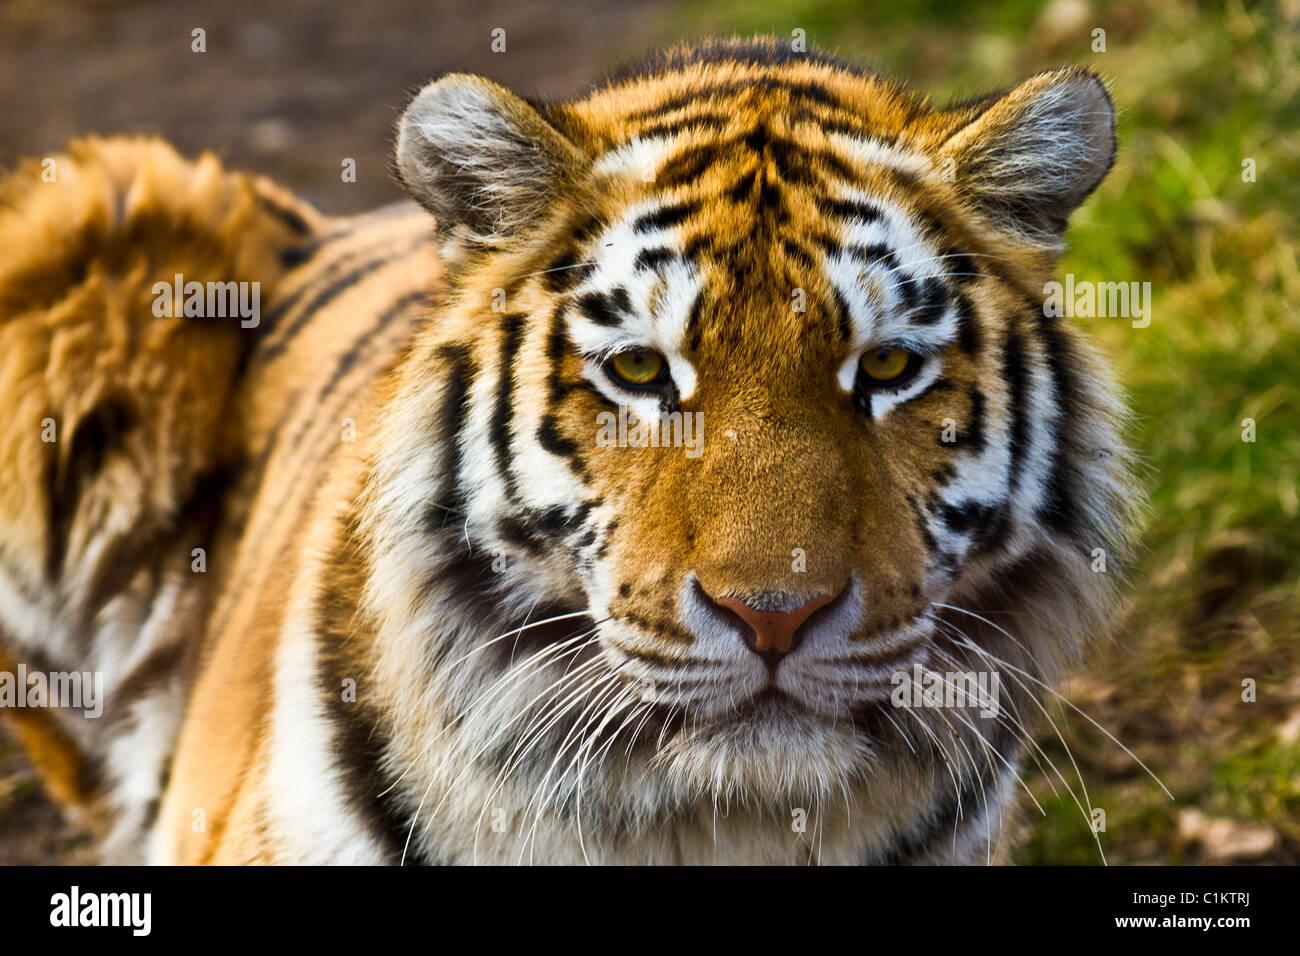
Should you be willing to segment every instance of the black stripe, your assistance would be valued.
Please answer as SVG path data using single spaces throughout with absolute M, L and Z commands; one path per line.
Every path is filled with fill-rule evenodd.
M 641 250 L 634 263 L 634 268 L 641 270 L 654 270 L 676 258 L 676 253 L 672 250 L 665 247 L 654 247 Z
M 570 249 L 553 259 L 542 275 L 543 284 L 548 291 L 554 294 L 561 294 L 574 288 L 587 278 L 595 269 L 595 264 L 588 261 L 578 262 L 579 249 Z
M 100 557 L 95 572 L 86 585 L 82 610 L 86 617 L 86 633 L 94 632 L 91 620 L 112 597 L 125 591 L 134 576 L 148 563 L 172 562 L 177 556 L 188 565 L 190 550 L 200 546 L 210 553 L 212 536 L 223 509 L 225 494 L 234 484 L 240 469 L 236 461 L 196 475 L 189 484 L 188 493 L 162 526 L 135 530 L 131 534 L 110 539 Z M 155 594 L 158 581 L 154 579 Z
M 582 258 L 587 247 L 604 227 L 604 223 L 595 215 L 586 215 L 573 229 L 569 238 L 569 243 L 550 263 L 543 272 L 542 281 L 547 290 L 555 294 L 568 292 L 586 280 L 595 271 L 596 265 L 591 260 Z
M 846 343 L 851 343 L 853 339 L 852 331 L 853 327 L 851 309 L 837 286 L 831 283 L 832 308 L 841 340 Z M 870 401 L 869 396 L 865 396 L 865 411 L 860 406 L 858 410 L 870 418 Z M 855 401 L 859 397 L 855 392 Z
M 937 508 L 937 513 L 947 530 L 955 534 L 968 535 L 976 533 L 990 522 L 996 513 L 997 505 L 987 505 L 974 499 L 968 499 L 954 506 L 940 501 Z
M 842 109 L 840 102 L 829 90 L 817 83 L 788 81 L 775 77 L 754 77 L 743 81 L 724 83 L 693 89 L 689 92 L 675 96 L 634 113 L 630 119 L 637 120 L 659 117 L 696 104 L 706 106 L 709 100 L 721 97 L 727 97 L 760 89 L 787 93 L 792 106 L 802 101 Z
M 431 297 L 425 290 L 416 290 L 403 295 L 389 305 L 379 316 L 376 322 L 352 343 L 348 350 L 338 357 L 335 368 L 328 381 L 318 392 L 314 408 L 319 408 L 330 395 L 334 389 L 355 364 L 360 355 L 376 334 L 382 332 L 390 322 L 406 313 L 414 305 L 428 302 Z
M 960 350 L 967 355 L 974 355 L 980 348 L 981 338 L 979 324 L 970 298 L 965 294 L 958 292 L 954 299 L 957 314 L 958 344 Z
M 346 790 L 349 807 L 358 813 L 390 864 L 401 861 L 411 822 L 399 798 L 393 775 L 385 768 L 390 740 L 386 723 L 372 703 L 377 692 L 369 685 L 369 668 L 357 658 L 351 643 L 357 607 L 344 588 L 348 584 L 354 596 L 364 582 L 365 571 L 353 534 L 346 534 L 316 604 L 315 626 L 318 657 L 318 687 L 333 737 L 332 751 L 338 768 L 338 780 Z M 405 862 L 419 865 L 432 862 L 417 852 L 414 840 Z M 344 680 L 355 681 L 355 700 L 344 700 Z
M 662 206 L 643 215 L 633 222 L 632 227 L 636 233 L 645 233 L 673 227 L 685 221 L 698 211 L 700 204 L 696 201 L 687 201 L 680 203 Z
M 921 325 L 934 325 L 946 311 L 949 304 L 944 286 L 937 279 L 924 279 L 920 284 L 919 303 L 910 318 L 913 323 Z
M 765 175 L 759 178 L 757 201 L 758 209 L 775 217 L 775 221 L 785 223 L 789 218 L 783 195 L 779 186 L 775 183 L 770 181 Z
M 986 555 L 1003 550 L 1011 535 L 1012 521 L 1009 506 L 1005 501 L 995 506 L 985 522 L 978 529 L 973 544 L 972 555 Z
M 941 377 L 935 379 L 919 393 L 909 401 L 913 404 L 918 403 L 928 396 L 935 393 L 954 390 L 956 387 L 952 381 Z M 951 467 L 946 464 L 942 467 Z
M 610 300 L 616 310 L 624 314 L 632 312 L 632 307 L 627 289 L 621 285 L 610 291 Z
M 618 310 L 616 304 L 611 295 L 603 292 L 593 291 L 580 296 L 575 303 L 579 310 L 594 323 L 606 327 L 612 327 L 621 324 L 623 317 Z
M 346 249 L 338 258 L 323 264 L 318 272 L 288 295 L 276 302 L 273 308 L 263 315 L 257 329 L 260 336 L 264 339 L 268 338 L 278 321 L 291 311 L 304 296 L 311 293 L 339 274 L 342 269 L 351 265 L 372 247 Z M 335 240 L 352 236 L 351 230 L 325 236 L 303 247 L 304 259 L 313 257 Z
M 553 551 L 558 539 L 582 526 L 592 508 L 592 503 L 585 503 L 572 511 L 562 506 L 552 506 L 542 509 L 527 508 L 500 518 L 497 523 L 497 531 L 505 541 L 539 552 Z
M 948 485 L 957 476 L 957 472 L 954 466 L 949 462 L 944 462 L 931 473 L 931 480 L 937 488 L 942 488 Z
M 682 259 L 692 263 L 698 263 L 700 257 L 705 253 L 712 253 L 719 244 L 714 236 L 707 232 L 701 232 L 690 238 L 682 251 Z
M 824 170 L 844 181 L 852 182 L 858 180 L 857 171 L 834 153 L 826 150 L 809 149 L 785 138 L 772 138 L 767 145 L 767 153 L 771 155 L 782 178 L 790 183 L 808 185 L 818 185 Z
M 915 307 L 920 297 L 919 287 L 918 283 L 898 266 L 895 259 L 891 255 L 888 265 L 892 271 L 890 276 L 898 287 L 901 304 L 904 309 L 911 309 Z
M 1079 480 L 1077 470 L 1069 460 L 1071 437 L 1068 433 L 1071 418 L 1081 410 L 1073 368 L 1075 359 L 1072 346 L 1065 333 L 1051 317 L 1043 316 L 1040 308 L 1035 307 L 1040 337 L 1046 349 L 1046 360 L 1054 384 L 1059 408 L 1057 441 L 1051 453 L 1051 461 L 1045 502 L 1037 511 L 1038 516 L 1053 532 L 1078 537 L 1081 530 L 1081 518 L 1077 503 L 1078 485 Z
M 909 494 L 906 499 L 913 512 L 916 525 L 928 550 L 934 553 L 938 548 L 937 541 L 930 530 L 927 518 L 918 499 L 914 496 Z
M 306 289 L 301 289 L 276 307 L 268 316 L 268 323 L 273 329 L 273 335 L 268 337 L 263 333 L 262 342 L 252 355 L 253 361 L 264 367 L 287 349 L 298 332 L 325 306 L 374 271 L 413 252 L 427 244 L 428 238 L 421 235 L 419 239 L 395 250 L 386 249 L 330 281 L 323 288 L 313 284 L 314 294 L 284 329 L 275 328 L 280 318 L 288 313 Z
M 106 725 L 112 727 L 122 722 L 136 719 L 132 706 L 138 698 L 180 676 L 180 666 L 187 649 L 184 641 L 179 640 L 154 649 L 124 677 L 120 678 L 113 694 L 113 713 L 106 715 L 109 719 Z
M 862 116 L 851 120 L 837 120 L 814 117 L 808 120 L 820 128 L 825 135 L 839 134 L 850 138 L 863 139 L 869 135 L 874 139 L 887 146 L 892 147 L 897 145 L 898 137 L 891 134 L 885 134 L 878 130 L 870 131 L 866 124 L 870 121 L 865 112 Z
M 57 582 L 63 571 L 73 522 L 82 496 L 103 466 L 110 452 L 122 445 L 128 432 L 137 422 L 133 410 L 120 400 L 106 399 L 86 412 L 78 421 L 68 444 L 52 443 L 52 453 L 46 473 L 47 539 L 45 574 L 51 585 Z M 56 428 L 66 427 L 66 423 L 50 415 L 56 422 Z
M 376 335 L 381 334 L 394 319 L 404 314 L 416 303 L 426 300 L 429 294 L 422 289 L 404 294 L 392 303 L 379 316 L 376 321 L 356 338 L 345 352 L 336 359 L 335 367 L 329 379 L 318 391 L 312 408 L 319 409 L 369 346 Z M 298 448 L 299 444 L 317 422 L 317 417 L 311 416 L 302 419 L 288 442 L 287 448 L 291 451 Z
M 707 129 L 720 130 L 728 126 L 733 118 L 723 114 L 707 112 L 694 112 L 678 118 L 656 122 L 637 129 L 633 134 L 635 138 L 648 139 L 660 137 L 671 138 L 689 130 Z
M 1011 418 L 1009 441 L 1010 470 L 1009 485 L 1010 492 L 1014 494 L 1019 487 L 1028 445 L 1027 373 L 1023 351 L 1023 344 L 1018 332 L 1012 331 L 1003 344 L 1002 365 L 1003 378 L 1007 381 L 1009 389 L 1009 410 Z
M 879 221 L 884 217 L 880 208 L 872 204 L 856 200 L 835 199 L 829 201 L 825 204 L 824 211 L 827 215 L 847 220 L 852 220 L 864 223 Z
M 701 290 L 696 295 L 691 305 L 687 320 L 686 329 L 690 352 L 694 353 L 698 351 L 701 341 L 703 331 L 702 324 L 702 315 L 704 304 L 704 294 Z
M 723 158 L 724 153 L 718 144 L 704 144 L 690 147 L 665 162 L 656 173 L 654 182 L 661 188 L 670 189 L 680 185 L 691 184 L 703 174 L 705 170 Z
M 758 171 L 751 170 L 740 177 L 728 191 L 728 198 L 734 203 L 742 203 L 754 192 Z
M 326 243 L 319 241 L 313 241 L 282 250 L 279 255 L 280 264 L 287 269 L 293 269 L 301 266 L 315 256 Z
M 546 412 L 536 431 L 536 437 L 541 447 L 552 454 L 567 459 L 573 470 L 585 479 L 585 470 L 579 457 L 577 444 L 560 433 L 557 418 L 552 412 Z
M 259 204 L 292 231 L 303 236 L 311 235 L 312 230 L 305 218 L 296 210 L 280 204 L 265 194 L 258 193 Z
M 978 766 L 976 778 L 963 781 L 959 796 L 950 790 L 939 789 L 938 798 L 918 824 L 910 830 L 900 834 L 898 840 L 886 852 L 873 854 L 863 861 L 864 865 L 896 866 L 925 861 L 946 844 L 950 846 L 964 814 L 990 813 L 997 804 L 995 792 L 997 772 L 988 763 Z M 1001 753 L 1008 754 L 1011 748 L 1000 739 L 998 743 L 991 744 Z M 989 728 L 988 733 L 992 736 L 996 728 Z
M 271 335 L 263 335 L 263 345 L 254 353 L 253 360 L 262 365 L 268 364 L 286 350 L 298 333 L 322 308 L 339 295 L 358 283 L 372 272 L 382 267 L 390 261 L 390 255 L 386 253 L 371 258 L 342 274 L 334 277 L 323 285 L 314 285 L 312 296 L 287 325 L 282 328 L 278 327 L 281 316 L 287 314 L 287 309 L 275 308 L 270 315 Z
M 502 315 L 502 335 L 499 357 L 500 368 L 496 401 L 489 429 L 489 440 L 494 449 L 498 471 L 504 480 L 506 498 L 512 502 L 517 496 L 517 485 L 512 466 L 510 423 L 513 411 L 514 366 L 527 316 L 521 312 Z
M 944 260 L 954 280 L 960 285 L 966 285 L 975 282 L 981 275 L 973 257 L 956 249 L 949 249 L 944 254 Z
M 864 377 L 859 371 L 855 376 L 851 399 L 854 410 L 868 420 L 873 420 L 872 397 L 876 392 L 864 383 Z
M 897 265 L 892 251 L 888 246 L 878 243 L 867 245 L 850 245 L 841 247 L 843 252 L 860 260 L 865 264 L 870 265 L 880 262 L 892 270 Z
M 781 241 L 783 250 L 798 266 L 807 271 L 815 270 L 815 261 L 811 253 L 801 246 L 795 241 L 784 237 Z
M 437 501 L 431 504 L 429 517 L 432 527 L 441 528 L 450 520 L 463 520 L 464 498 L 461 486 L 461 476 L 463 472 L 463 456 L 460 439 L 467 426 L 469 414 L 468 395 L 477 373 L 470 346 L 457 343 L 442 346 L 437 353 L 438 360 L 447 366 L 447 377 L 438 414 L 438 436 L 442 444 L 442 460 L 439 470 L 440 487 Z
M 587 478 L 585 463 L 581 457 L 576 443 L 561 434 L 555 409 L 568 390 L 561 376 L 561 366 L 567 351 L 567 335 L 564 306 L 562 302 L 553 312 L 547 343 L 547 356 L 549 367 L 547 384 L 548 388 L 547 410 L 543 415 L 535 434 L 537 440 L 542 447 L 550 453 L 565 459 L 575 474 L 585 482 Z

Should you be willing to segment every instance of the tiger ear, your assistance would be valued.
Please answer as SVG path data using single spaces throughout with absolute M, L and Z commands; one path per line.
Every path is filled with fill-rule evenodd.
M 424 87 L 401 115 L 395 149 L 395 166 L 405 190 L 436 216 L 440 232 L 471 242 L 490 244 L 507 239 L 537 220 L 554 203 L 556 194 L 585 163 L 578 149 L 532 107 L 502 86 L 476 75 L 451 74 Z
M 1060 245 L 1068 218 L 1100 183 L 1112 165 L 1116 148 L 1114 108 L 1103 83 L 1093 72 L 1080 68 L 1070 68 L 1032 77 L 998 99 L 951 135 L 941 148 L 941 157 L 952 170 L 957 191 L 968 203 L 1018 239 L 1040 245 Z

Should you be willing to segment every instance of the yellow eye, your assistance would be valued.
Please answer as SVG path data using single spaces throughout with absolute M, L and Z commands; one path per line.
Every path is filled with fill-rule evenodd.
M 873 382 L 884 384 L 899 380 L 914 367 L 914 353 L 902 348 L 881 348 L 865 352 L 859 361 L 859 369 Z
M 634 387 L 644 387 L 655 383 L 666 373 L 666 362 L 663 356 L 657 352 L 647 349 L 632 349 L 614 354 L 607 363 L 607 370 L 618 383 Z

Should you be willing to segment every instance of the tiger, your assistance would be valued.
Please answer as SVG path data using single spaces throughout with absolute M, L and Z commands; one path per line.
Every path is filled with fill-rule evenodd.
M 419 89 L 398 119 L 391 168 L 410 199 L 361 216 L 331 217 L 269 180 L 146 138 L 90 138 L 18 167 L 0 185 L 0 650 L 0 670 L 103 675 L 103 716 L 60 707 L 2 708 L 55 797 L 94 834 L 104 861 L 170 864 L 963 864 L 1005 861 L 1046 701 L 1111 627 L 1132 556 L 1141 497 L 1124 439 L 1126 405 L 1107 363 L 1082 332 L 1042 307 L 1071 216 L 1106 176 L 1116 153 L 1114 108 L 1102 78 L 1079 66 L 1038 74 L 1007 90 L 944 106 L 866 67 L 763 37 L 706 40 L 656 53 L 568 101 L 528 101 L 485 77 L 453 72 Z M 256 316 L 208 314 L 201 288 L 213 282 L 255 286 Z M 991 676 L 977 709 L 947 698 L 959 678 Z

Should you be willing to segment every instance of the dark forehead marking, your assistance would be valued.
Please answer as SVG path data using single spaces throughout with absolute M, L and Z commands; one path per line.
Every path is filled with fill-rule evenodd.
M 813 144 L 798 143 L 786 137 L 773 134 L 765 121 L 759 121 L 741 140 L 742 147 L 771 161 L 781 179 L 789 183 L 808 186 L 822 185 L 822 170 L 828 171 L 839 179 L 853 182 L 858 180 L 856 171 L 832 151 Z
M 728 192 L 728 199 L 734 203 L 740 203 L 753 193 L 758 173 L 757 169 L 750 169 L 739 177 Z
M 810 272 L 816 269 L 816 261 L 811 253 L 800 244 L 797 239 L 789 237 L 782 237 L 781 242 L 784 253 L 801 268 Z
M 684 117 L 661 121 L 641 127 L 636 133 L 637 138 L 645 138 L 673 137 L 689 130 L 712 130 L 720 133 L 732 123 L 733 117 L 727 114 L 703 112 L 690 114 Z
M 928 278 L 921 281 L 917 304 L 910 319 L 913 324 L 924 325 L 933 325 L 939 320 L 947 309 L 950 303 L 946 289 L 938 278 Z
M 677 258 L 677 253 L 664 246 L 644 248 L 638 255 L 634 263 L 634 268 L 638 270 L 647 270 L 652 271 Z
M 958 340 L 959 347 L 964 354 L 973 355 L 980 349 L 981 339 L 979 322 L 970 298 L 962 292 L 958 292 L 954 297 L 954 301 L 957 314 Z
M 585 293 L 578 297 L 575 304 L 582 313 L 595 324 L 607 327 L 619 325 L 630 310 L 630 303 L 625 289 L 620 286 L 610 292 L 596 291 Z
M 705 303 L 703 290 L 695 296 L 690 309 L 686 328 L 690 353 L 698 352 L 701 342 L 703 331 L 701 318 Z
M 724 163 L 730 166 L 744 165 L 744 156 L 751 153 L 757 162 L 743 171 L 726 192 L 727 198 L 736 203 L 755 201 L 762 212 L 784 217 L 787 211 L 781 186 L 790 185 L 821 192 L 829 189 L 828 178 L 854 183 L 858 181 L 858 171 L 830 149 L 816 144 L 800 143 L 773 132 L 767 118 L 761 118 L 744 131 L 727 133 L 716 140 L 688 144 L 662 162 L 656 170 L 655 184 L 666 192 L 697 182 L 714 167 Z M 813 200 L 819 205 L 826 202 L 829 214 L 871 220 L 880 217 L 879 211 L 867 205 L 818 197 Z M 634 224 L 634 229 L 645 231 L 679 222 L 691 215 L 675 216 L 685 204 L 676 203 L 643 217 Z
M 679 203 L 661 206 L 644 214 L 633 222 L 632 229 L 638 233 L 645 233 L 675 226 L 680 224 L 699 211 L 700 203 L 695 200 L 688 200 Z
M 688 239 L 682 251 L 683 259 L 696 264 L 702 256 L 711 254 L 720 244 L 714 235 L 706 231 L 696 234 Z
M 824 148 L 804 146 L 774 132 L 768 117 L 756 119 L 747 131 L 735 132 L 733 121 L 716 142 L 690 144 L 661 163 L 654 181 L 666 190 L 696 180 L 715 163 L 736 163 L 737 152 L 754 154 L 758 162 L 742 168 L 730 185 L 718 186 L 718 195 L 669 202 L 643 214 L 633 222 L 633 230 L 644 233 L 685 223 L 717 200 L 752 206 L 761 218 L 758 231 L 773 229 L 770 239 L 784 254 L 786 279 L 792 279 L 791 270 L 811 274 L 816 271 L 805 243 L 820 247 L 828 254 L 847 254 L 886 270 L 913 322 L 919 325 L 935 324 L 952 303 L 939 279 L 914 278 L 900 269 L 896 250 L 883 243 L 847 247 L 817 220 L 870 223 L 886 218 L 882 206 L 868 198 L 843 198 L 828 194 L 825 172 L 852 180 L 856 172 Z M 635 264 L 637 269 L 654 269 L 675 258 L 696 264 L 706 255 L 721 268 L 737 275 L 782 268 L 758 252 L 754 235 L 723 237 L 702 225 L 691 229 L 679 253 L 662 245 L 639 251 Z M 811 186 L 811 199 L 821 214 L 796 236 L 790 235 L 791 213 L 784 190 Z M 841 341 L 852 339 L 850 310 L 837 290 L 832 289 L 823 309 L 836 323 Z M 600 324 L 616 323 L 618 307 L 607 295 L 596 294 L 579 303 L 584 312 Z M 930 239 L 940 227 L 928 209 L 902 202 L 907 217 Z M 693 349 L 700 343 L 702 299 L 696 298 L 688 326 L 688 341 Z M 893 175 L 895 190 L 919 186 L 915 179 L 884 167 L 884 173 Z M 973 352 L 973 329 L 968 322 L 963 327 L 963 345 Z M 803 280 L 793 275 L 796 286 Z
M 785 80 L 775 76 L 760 76 L 738 81 L 707 84 L 667 98 L 653 105 L 632 113 L 629 117 L 629 121 L 660 119 L 668 114 L 694 106 L 716 107 L 716 99 L 741 95 L 752 95 L 756 92 L 777 92 L 785 95 L 792 104 L 804 102 L 839 110 L 843 109 L 841 102 L 827 87 L 817 82 Z
M 700 177 L 707 169 L 725 158 L 725 144 L 715 142 L 690 145 L 672 157 L 659 167 L 655 175 L 655 181 L 658 186 L 668 189 L 691 183 Z
M 826 215 L 841 219 L 868 223 L 883 220 L 883 212 L 879 207 L 870 203 L 858 200 L 838 199 L 831 199 L 824 202 L 822 210 Z

